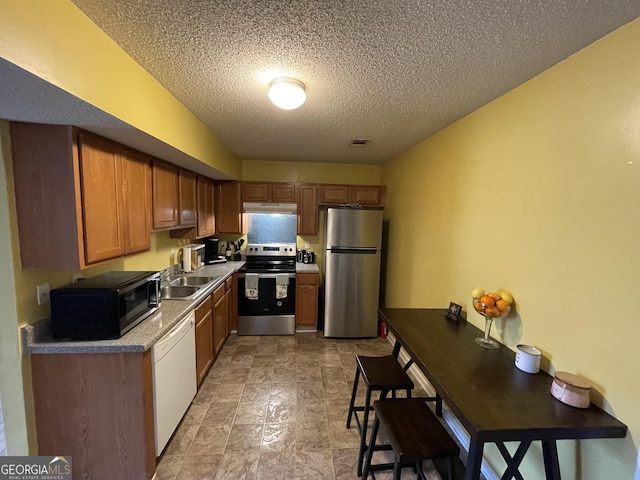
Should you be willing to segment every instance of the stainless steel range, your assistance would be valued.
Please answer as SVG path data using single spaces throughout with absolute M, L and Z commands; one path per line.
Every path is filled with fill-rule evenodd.
M 295 333 L 296 249 L 296 230 L 297 218 L 295 212 L 295 204 L 261 204 L 258 208 L 253 204 L 244 204 L 247 215 L 247 231 L 246 264 L 238 272 L 238 335 L 291 335 Z
M 295 292 L 296 288 L 295 269 L 296 244 L 266 245 L 253 245 L 249 244 L 247 248 L 247 257 L 246 264 L 238 272 L 238 335 L 287 335 L 295 333 Z

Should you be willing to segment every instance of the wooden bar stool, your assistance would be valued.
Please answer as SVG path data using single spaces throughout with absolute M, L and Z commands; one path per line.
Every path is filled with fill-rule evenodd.
M 394 355 L 372 357 L 356 355 L 357 366 L 355 376 L 346 427 L 350 429 L 352 418 L 354 416 L 360 433 L 360 446 L 357 471 L 358 476 L 362 476 L 362 471 L 364 455 L 367 448 L 367 428 L 371 403 L 371 394 L 375 391 L 380 391 L 380 398 L 384 399 L 390 391 L 394 399 L 397 391 L 406 391 L 407 397 L 411 397 L 411 391 L 414 385 L 405 370 L 412 362 L 408 363 L 405 368 L 401 367 Z M 355 406 L 355 402 L 359 380 L 361 374 L 367 388 L 364 405 Z M 361 423 L 356 412 L 363 412 L 363 418 Z
M 375 418 L 372 428 L 371 436 L 364 465 L 363 478 L 366 480 L 370 472 L 374 478 L 373 472 L 393 468 L 393 480 L 400 480 L 402 467 L 414 467 L 420 479 L 425 479 L 422 467 L 423 461 L 438 458 L 448 458 L 448 479 L 453 480 L 454 462 L 459 455 L 459 447 L 454 441 L 425 402 L 432 399 L 418 398 L 378 400 L 374 402 Z M 395 463 L 379 464 L 371 465 L 373 452 L 379 450 L 393 450 Z M 390 444 L 386 445 L 376 445 L 376 440 L 380 423 L 388 433 Z

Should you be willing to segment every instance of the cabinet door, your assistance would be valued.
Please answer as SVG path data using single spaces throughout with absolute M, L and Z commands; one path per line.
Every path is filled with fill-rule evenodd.
M 122 198 L 122 175 L 119 148 L 104 140 L 85 134 L 80 134 L 80 178 L 82 191 L 85 256 L 88 264 L 97 262 L 124 255 L 125 251 L 124 238 L 124 228 Z
M 317 235 L 318 227 L 318 213 L 317 190 L 317 186 L 314 184 L 299 184 L 297 188 L 298 224 L 297 230 L 299 235 Z
M 196 324 L 195 332 L 196 338 L 196 366 L 198 385 L 201 384 L 213 362 L 214 355 L 213 344 L 213 331 L 212 310 L 209 310 L 201 321 Z
M 179 188 L 178 167 L 155 159 L 153 163 L 152 173 L 153 183 L 152 187 L 153 201 L 153 229 L 166 229 L 177 226 L 179 221 L 179 215 L 178 211 L 179 201 Z
M 197 181 L 198 215 L 197 213 L 197 237 L 203 237 L 215 234 L 214 199 L 214 181 L 206 177 L 198 176 Z
M 387 189 L 383 186 L 375 186 L 353 185 L 349 187 L 349 203 L 374 206 L 384 206 L 384 194 Z
M 349 185 L 342 185 L 324 184 L 318 186 L 318 202 L 321 204 L 332 205 L 336 205 L 349 203 Z
M 296 274 L 296 325 L 317 327 L 318 293 L 318 274 Z
M 295 184 L 291 183 L 270 183 L 271 189 L 271 201 L 274 203 L 295 203 L 296 199 Z
M 269 184 L 265 182 L 242 182 L 242 197 L 244 202 L 271 202 Z
M 216 220 L 216 229 L 217 233 L 242 233 L 241 211 L 242 207 L 241 196 L 241 186 L 240 182 L 223 182 L 216 184 L 215 214 Z
M 151 222 L 151 171 L 149 158 L 139 153 L 122 150 L 122 181 L 125 236 L 125 254 L 143 251 L 150 249 Z
M 227 287 L 225 293 L 225 297 L 226 313 L 224 329 L 224 339 L 228 338 L 231 328 L 230 322 L 232 314 L 231 309 L 232 302 L 231 289 L 230 287 Z M 231 278 L 228 279 L 231 280 Z
M 184 227 L 195 226 L 197 221 L 196 208 L 197 204 L 196 185 L 196 174 L 188 170 L 180 169 L 179 172 L 179 206 L 179 226 Z
M 229 321 L 230 326 L 230 330 L 237 330 L 238 322 L 238 274 L 233 272 L 232 278 L 231 313 L 231 318 Z
M 220 287 L 223 291 L 222 294 L 215 304 L 213 310 L 213 333 L 214 355 L 217 355 L 223 346 L 225 339 L 225 329 L 227 312 L 226 297 L 224 290 L 224 285 Z

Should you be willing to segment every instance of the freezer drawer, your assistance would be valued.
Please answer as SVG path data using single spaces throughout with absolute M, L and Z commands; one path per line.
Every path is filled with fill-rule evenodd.
M 376 250 L 364 250 L 358 253 L 351 249 L 342 252 L 327 250 L 325 264 L 325 313 L 324 336 L 344 338 L 373 337 L 377 336 L 377 313 L 379 298 L 380 252 Z

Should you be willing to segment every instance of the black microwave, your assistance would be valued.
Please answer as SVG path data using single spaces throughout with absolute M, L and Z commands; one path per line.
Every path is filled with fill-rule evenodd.
M 52 335 L 54 339 L 93 340 L 115 339 L 120 337 L 158 309 L 161 301 L 159 272 L 147 271 L 113 271 L 50 290 Z

